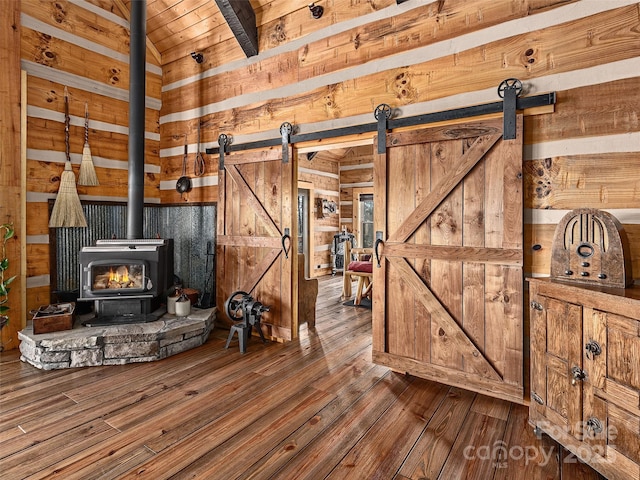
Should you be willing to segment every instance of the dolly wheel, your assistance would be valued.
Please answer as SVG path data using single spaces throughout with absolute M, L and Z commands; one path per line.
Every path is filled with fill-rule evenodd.
M 522 92 L 523 88 L 522 82 L 518 79 L 514 78 L 510 78 L 502 81 L 498 87 L 498 96 L 503 99 L 505 95 L 505 90 L 515 90 L 516 94 L 516 97 L 519 97 Z

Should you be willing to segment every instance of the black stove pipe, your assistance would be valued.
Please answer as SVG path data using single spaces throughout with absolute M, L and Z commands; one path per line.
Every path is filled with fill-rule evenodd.
M 144 180 L 145 128 L 145 107 L 146 41 L 146 0 L 132 0 L 130 3 L 131 7 L 130 22 L 130 59 L 129 98 L 129 128 L 128 151 L 128 193 L 127 216 L 127 239 L 143 239 Z

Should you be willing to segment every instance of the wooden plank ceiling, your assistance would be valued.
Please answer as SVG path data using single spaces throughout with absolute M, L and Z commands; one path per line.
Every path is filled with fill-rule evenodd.
M 164 54 L 181 45 L 197 45 L 205 38 L 223 42 L 235 36 L 238 41 L 238 48 L 243 50 L 246 56 L 256 55 L 257 51 L 257 42 L 250 41 L 251 23 L 246 21 L 246 16 L 255 15 L 256 28 L 277 18 L 287 15 L 302 8 L 308 9 L 308 3 L 285 0 L 147 0 L 147 35 L 150 46 L 160 60 L 165 63 Z M 131 0 L 114 0 L 127 18 L 130 11 Z M 251 52 L 254 45 L 256 53 Z M 238 21 L 233 20 L 234 15 Z

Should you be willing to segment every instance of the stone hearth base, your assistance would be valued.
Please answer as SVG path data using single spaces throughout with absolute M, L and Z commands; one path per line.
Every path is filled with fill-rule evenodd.
M 208 309 L 193 309 L 188 317 L 178 317 L 168 314 L 153 322 L 107 326 L 85 327 L 80 324 L 83 318 L 76 318 L 74 329 L 35 335 L 31 324 L 19 333 L 21 360 L 41 369 L 47 370 L 77 367 L 108 365 L 120 365 L 130 363 L 155 361 L 203 345 L 215 325 L 216 307 Z

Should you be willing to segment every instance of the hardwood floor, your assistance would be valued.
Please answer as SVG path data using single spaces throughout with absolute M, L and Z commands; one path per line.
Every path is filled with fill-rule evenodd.
M 527 422 L 527 408 L 447 386 L 395 373 L 371 363 L 371 313 L 365 308 L 344 306 L 338 301 L 342 278 L 321 278 L 316 330 L 302 326 L 299 339 L 286 344 L 263 343 L 253 337 L 244 355 L 239 353 L 236 341 L 225 351 L 226 330 L 216 329 L 205 346 L 153 363 L 43 371 L 21 362 L 16 351 L 4 353 L 0 359 L 0 478 L 5 479 L 108 479 L 115 478 L 286 479 L 565 479 L 602 479 L 595 471 L 577 462 L 546 436 L 538 440 Z

